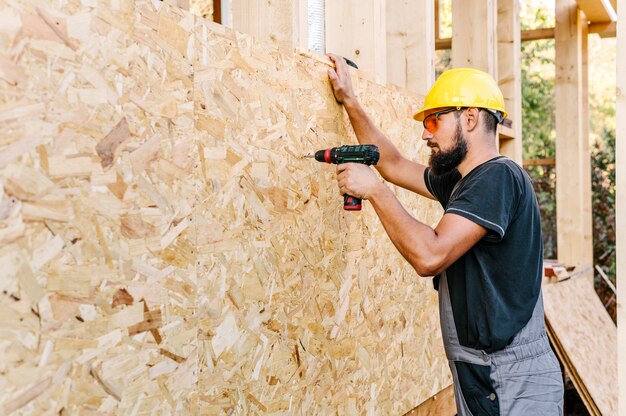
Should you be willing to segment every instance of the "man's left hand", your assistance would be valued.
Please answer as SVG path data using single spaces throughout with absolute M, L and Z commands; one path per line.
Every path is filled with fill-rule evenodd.
M 381 181 L 371 168 L 365 165 L 356 163 L 346 163 L 337 165 L 337 178 L 339 187 L 339 191 L 341 195 L 347 194 L 359 198 L 367 200 L 371 197 L 375 191 L 382 183 Z

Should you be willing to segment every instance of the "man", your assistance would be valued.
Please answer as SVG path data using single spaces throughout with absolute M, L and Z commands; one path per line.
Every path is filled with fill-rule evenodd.
M 502 94 L 492 77 L 484 72 L 467 68 L 449 70 L 442 74 L 426 96 L 423 108 L 413 116 L 424 125 L 423 139 L 432 150 L 428 167 L 404 158 L 395 147 L 374 125 L 360 105 L 353 91 L 347 66 L 339 56 L 328 55 L 336 66 L 327 72 L 337 101 L 344 105 L 359 142 L 375 144 L 380 148 L 380 159 L 376 167 L 385 180 L 440 202 L 446 211 L 434 229 L 416 220 L 405 210 L 392 192 L 367 166 L 359 164 L 342 164 L 337 166 L 339 192 L 370 200 L 393 244 L 420 276 L 435 276 L 434 283 L 439 292 L 440 319 L 445 349 L 453 377 L 458 415 L 562 415 L 563 387 L 560 365 L 550 347 L 545 330 L 541 292 L 542 268 L 542 243 L 538 205 L 530 180 L 517 164 L 499 154 L 497 143 L 497 126 L 506 116 Z

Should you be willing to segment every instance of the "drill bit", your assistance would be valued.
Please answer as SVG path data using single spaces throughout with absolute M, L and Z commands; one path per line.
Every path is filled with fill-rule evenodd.
M 313 158 L 316 156 L 313 154 L 306 154 L 308 155 L 303 155 L 303 158 Z

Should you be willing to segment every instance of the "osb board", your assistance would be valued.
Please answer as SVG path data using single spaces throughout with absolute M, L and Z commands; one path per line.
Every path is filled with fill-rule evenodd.
M 457 416 L 457 411 L 454 394 L 454 386 L 450 385 L 415 408 L 405 414 L 404 416 Z
M 585 396 L 588 408 L 597 408 L 602 415 L 617 415 L 617 348 L 616 327 L 603 306 L 593 288 L 592 276 L 577 276 L 571 279 L 543 286 L 546 319 L 550 327 L 551 335 L 559 346 L 561 358 L 570 369 L 571 375 L 581 396 Z
M 193 14 L 199 16 L 203 17 L 210 20 L 213 20 L 213 4 L 214 0 L 189 0 L 189 7 L 186 9 L 190 9 Z
M 208 413 L 251 412 L 321 414 L 403 414 L 451 383 L 438 329 L 436 298 L 430 279 L 420 279 L 392 246 L 369 202 L 359 214 L 342 211 L 342 198 L 337 192 L 334 167 L 300 157 L 304 154 L 327 147 L 356 142 L 346 114 L 334 99 L 327 78 L 326 58 L 288 53 L 213 23 L 200 22 L 196 28 L 198 60 L 195 69 L 196 124 L 201 145 L 206 186 L 200 190 L 199 218 L 209 219 L 203 242 L 198 243 L 199 320 L 203 342 L 200 349 L 199 407 Z M 410 116 L 422 99 L 354 77 L 357 93 L 375 121 L 411 158 L 425 159 L 420 130 Z M 407 209 L 423 221 L 434 223 L 440 212 L 435 204 L 407 192 L 398 192 Z
M 196 390 L 197 349 L 195 235 L 191 231 L 195 194 L 194 167 L 198 162 L 194 139 L 192 81 L 193 17 L 160 2 L 4 0 L 0 3 L 0 284 L 0 414 L 191 414 Z
M 0 287 L 0 414 L 195 414 L 271 412 L 403 413 L 451 383 L 438 329 L 436 297 L 429 280 L 418 278 L 389 242 L 369 203 L 360 214 L 342 212 L 332 167 L 300 159 L 299 155 L 327 146 L 355 142 L 346 117 L 333 99 L 328 84 L 324 59 L 276 49 L 197 18 L 160 1 L 0 1 Z M 419 128 L 409 117 L 420 99 L 354 78 L 363 101 L 378 123 L 409 156 L 424 160 Z M 440 212 L 437 206 L 398 190 L 409 211 L 432 225 Z

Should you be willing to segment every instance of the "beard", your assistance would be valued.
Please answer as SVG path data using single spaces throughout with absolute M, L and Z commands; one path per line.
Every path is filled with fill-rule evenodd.
M 457 122 L 457 126 L 454 139 L 454 144 L 452 148 L 446 151 L 439 150 L 437 153 L 431 153 L 429 160 L 429 165 L 433 174 L 438 176 L 446 174 L 454 169 L 463 161 L 466 156 L 468 151 L 467 142 L 464 137 L 460 123 Z

